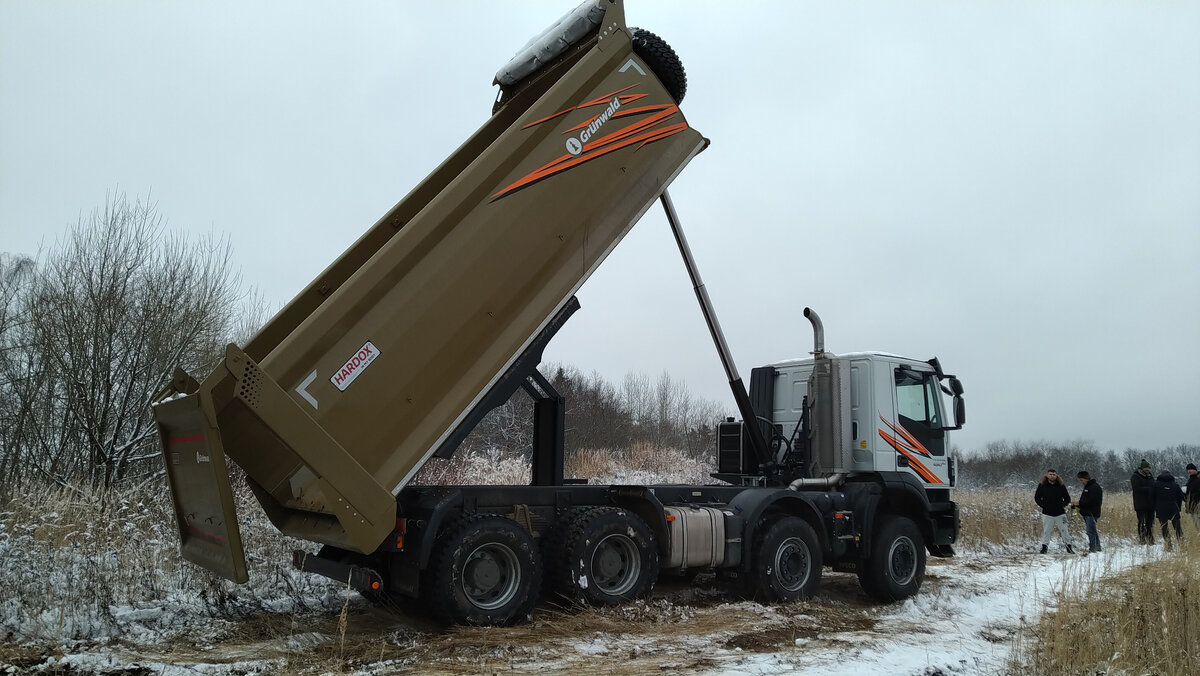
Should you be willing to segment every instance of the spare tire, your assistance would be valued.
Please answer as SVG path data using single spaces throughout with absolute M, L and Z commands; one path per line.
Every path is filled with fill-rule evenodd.
M 667 43 L 654 33 L 638 28 L 631 28 L 633 50 L 651 69 L 661 82 L 676 103 L 681 103 L 686 93 L 687 83 L 685 71 L 681 62 L 675 52 Z

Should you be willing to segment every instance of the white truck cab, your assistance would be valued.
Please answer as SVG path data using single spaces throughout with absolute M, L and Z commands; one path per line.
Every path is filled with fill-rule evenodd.
M 928 488 L 952 488 L 954 480 L 949 454 L 950 449 L 947 431 L 962 426 L 946 424 L 951 417 L 947 412 L 937 369 L 930 363 L 881 352 L 857 352 L 823 357 L 836 362 L 840 380 L 841 413 L 848 423 L 848 437 L 842 441 L 848 452 L 835 454 L 846 458 L 845 466 L 817 467 L 828 471 L 863 472 L 910 472 Z M 778 432 L 790 435 L 800 424 L 817 358 L 784 361 L 771 365 L 775 375 L 771 418 Z

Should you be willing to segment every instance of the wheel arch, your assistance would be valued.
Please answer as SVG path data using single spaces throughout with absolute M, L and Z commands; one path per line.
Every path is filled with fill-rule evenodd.
M 441 494 L 430 504 L 418 504 L 422 512 L 428 509 L 428 518 L 415 539 L 417 544 L 417 561 L 419 570 L 426 570 L 430 562 L 436 539 L 446 524 L 454 522 L 454 517 L 462 513 L 464 502 L 463 492 L 458 489 L 452 489 Z M 411 544 L 414 539 L 411 534 L 406 537 L 406 542 Z
M 912 474 L 896 472 L 892 473 L 880 473 L 876 480 L 847 485 L 847 491 L 851 496 L 851 504 L 856 514 L 861 514 L 862 534 L 861 550 L 869 552 L 875 533 L 879 514 L 892 514 L 910 519 L 915 523 L 922 536 L 926 549 L 934 539 L 934 529 L 930 514 L 931 506 L 923 486 Z M 858 486 L 859 490 L 851 490 L 851 486 Z
M 813 495 L 785 489 L 748 489 L 738 494 L 728 505 L 731 510 L 743 517 L 744 523 L 742 537 L 744 554 L 741 564 L 741 570 L 750 570 L 752 556 L 748 556 L 753 550 L 753 544 L 760 535 L 760 530 L 765 530 L 765 526 L 776 519 L 786 516 L 797 516 L 808 522 L 816 534 L 823 553 L 828 553 L 830 549 L 830 538 L 825 525 L 821 510 L 813 501 Z
M 655 538 L 659 556 L 665 558 L 668 554 L 670 539 L 664 506 L 650 488 L 643 486 L 614 486 L 612 497 L 613 505 L 631 512 L 640 518 L 646 523 Z

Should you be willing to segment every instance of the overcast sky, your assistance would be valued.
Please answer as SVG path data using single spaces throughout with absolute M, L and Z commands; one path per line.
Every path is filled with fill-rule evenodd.
M 1117 450 L 1200 442 L 1200 2 L 678 2 L 625 0 L 629 23 L 660 34 L 677 51 L 689 75 L 683 114 L 711 143 L 669 188 L 740 370 L 806 354 L 813 346 L 804 306 L 821 314 L 831 351 L 883 350 L 923 359 L 936 356 L 964 381 L 970 422 L 953 440 L 967 450 L 993 441 L 1086 440 Z M 0 252 L 34 253 L 116 190 L 153 198 L 173 229 L 229 236 L 245 280 L 279 308 L 487 119 L 494 99 L 493 75 L 520 47 L 578 2 L 75 2 L 0 0 Z M 734 405 L 661 209 L 654 207 L 578 294 L 583 305 L 545 355 L 619 382 L 626 372 L 669 373 L 703 397 Z

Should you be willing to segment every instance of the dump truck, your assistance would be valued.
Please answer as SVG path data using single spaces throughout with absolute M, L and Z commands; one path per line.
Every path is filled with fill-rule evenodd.
M 587 605 L 618 604 L 650 595 L 659 576 L 712 570 L 758 599 L 784 601 L 812 595 L 825 567 L 856 572 L 868 594 L 883 600 L 903 599 L 919 591 L 928 554 L 950 557 L 960 522 L 950 492 L 955 478 L 947 432 L 963 423 L 962 384 L 935 360 L 915 360 L 879 352 L 835 355 L 824 350 L 821 320 L 806 308 L 815 335 L 812 357 L 753 368 L 748 390 L 736 368 L 666 188 L 708 143 L 681 112 L 687 76 L 675 52 L 655 34 L 626 26 L 622 0 L 587 0 L 527 44 L 494 78 L 500 93 L 482 126 L 243 345 L 229 344 L 222 362 L 201 381 L 178 369 L 153 402 L 184 558 L 239 584 L 249 579 L 230 479 L 232 459 L 273 525 L 283 533 L 321 546 L 294 553 L 294 566 L 349 584 L 372 599 L 411 599 L 445 622 L 496 625 L 521 622 L 546 594 Z M 538 368 L 547 343 L 580 306 L 574 294 L 632 227 L 657 201 L 666 212 L 741 416 L 718 423 L 717 465 L 709 485 L 597 485 L 565 474 L 565 401 Z M 531 483 L 523 486 L 420 486 L 411 481 L 431 457 L 449 458 L 485 415 L 521 391 L 533 398 Z M 942 395 L 954 397 L 952 419 Z

